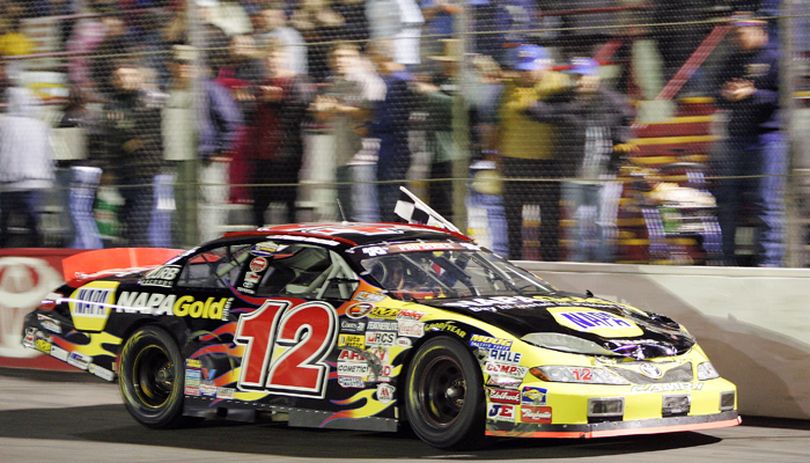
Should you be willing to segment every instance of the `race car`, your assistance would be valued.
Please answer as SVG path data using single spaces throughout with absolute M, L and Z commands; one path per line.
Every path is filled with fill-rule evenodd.
M 423 442 L 442 449 L 477 446 L 484 436 L 583 438 L 707 429 L 738 424 L 736 386 L 720 376 L 691 334 L 681 325 L 666 316 L 584 294 L 561 292 L 540 278 L 491 253 L 460 233 L 419 224 L 339 223 L 285 225 L 233 233 L 180 254 L 155 267 L 84 274 L 59 288 L 25 319 L 23 344 L 119 385 L 124 404 L 135 420 L 151 428 L 169 428 L 208 417 L 248 421 L 263 415 L 295 426 L 396 432 L 406 422 Z

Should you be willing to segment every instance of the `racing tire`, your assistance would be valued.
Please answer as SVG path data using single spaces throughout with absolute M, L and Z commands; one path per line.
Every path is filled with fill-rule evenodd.
M 458 340 L 445 336 L 440 336 L 428 340 L 416 352 L 411 360 L 406 379 L 405 412 L 412 431 L 422 440 L 431 446 L 444 449 L 469 449 L 484 445 L 485 414 L 485 403 L 481 368 L 467 348 Z
M 175 340 L 167 331 L 155 326 L 145 326 L 134 333 L 126 342 L 121 352 L 119 370 L 119 388 L 125 405 L 130 414 L 139 422 L 148 427 L 157 429 L 177 427 L 186 423 L 183 416 L 184 380 L 185 371 L 183 358 Z

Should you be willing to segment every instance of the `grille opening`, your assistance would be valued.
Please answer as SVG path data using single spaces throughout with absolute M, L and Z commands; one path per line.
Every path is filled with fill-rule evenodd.
M 691 397 L 688 395 L 669 395 L 663 397 L 662 415 L 663 417 L 684 416 L 688 415 L 691 408 Z
M 726 392 L 723 392 L 720 397 L 720 410 L 723 411 L 733 410 L 735 402 L 735 395 L 736 395 L 734 391 L 730 391 Z
M 588 400 L 588 423 L 594 423 L 616 421 L 620 421 L 623 419 L 624 405 L 624 398 L 592 398 Z

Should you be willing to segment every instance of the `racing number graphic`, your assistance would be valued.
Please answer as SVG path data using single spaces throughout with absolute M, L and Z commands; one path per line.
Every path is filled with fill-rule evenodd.
M 293 306 L 290 301 L 278 300 L 268 300 L 252 313 L 240 315 L 235 336 L 235 342 L 246 346 L 239 380 L 237 385 L 240 390 L 262 390 L 280 394 L 324 398 L 329 366 L 324 362 L 336 340 L 337 315 L 333 307 L 327 303 L 315 301 Z

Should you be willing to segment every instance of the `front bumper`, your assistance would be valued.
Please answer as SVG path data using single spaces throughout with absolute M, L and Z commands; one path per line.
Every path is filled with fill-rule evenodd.
M 508 430 L 487 426 L 486 435 L 496 437 L 549 438 L 594 438 L 689 431 L 697 431 L 716 428 L 735 426 L 742 422 L 736 411 L 728 411 L 712 415 L 674 417 L 628 421 L 601 422 L 588 424 L 560 425 L 541 425 L 521 423 Z

